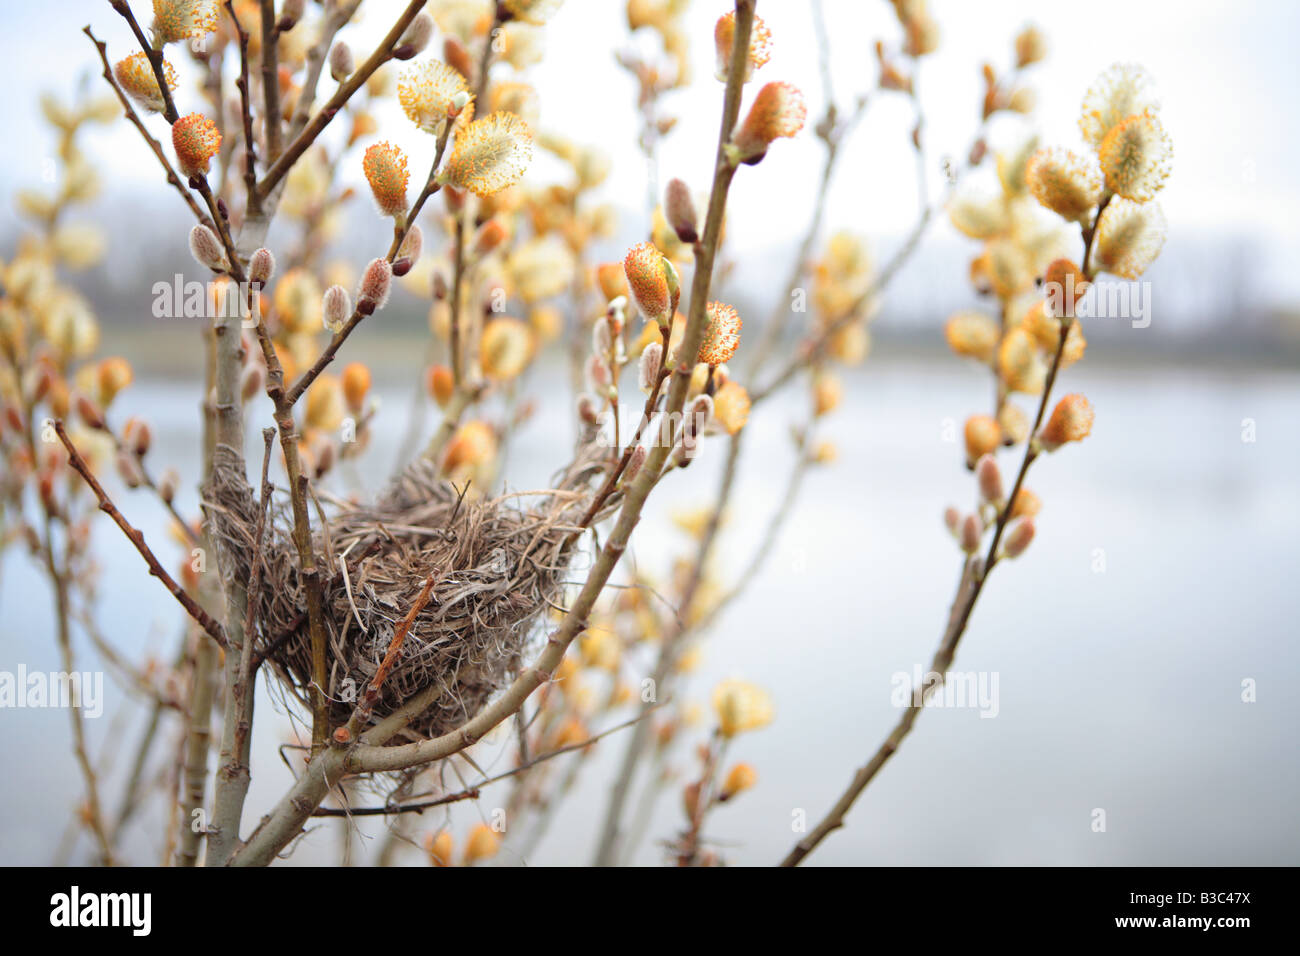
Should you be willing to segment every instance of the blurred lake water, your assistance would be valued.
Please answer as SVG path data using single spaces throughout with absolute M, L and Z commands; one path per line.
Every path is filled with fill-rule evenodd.
M 1090 366 L 1085 363 L 1066 372 L 1059 392 L 1085 391 L 1098 411 L 1092 438 L 1038 461 L 1027 482 L 1045 502 L 1027 556 L 998 566 L 981 599 L 953 667 L 998 676 L 995 720 L 972 708 L 929 710 L 838 831 L 809 861 L 821 864 L 1295 864 L 1300 862 L 1297 627 L 1300 561 L 1300 375 Z M 971 507 L 974 486 L 944 428 L 988 403 L 987 376 L 957 363 L 874 359 L 848 381 L 846 400 L 820 430 L 841 449 L 838 463 L 811 471 L 793 517 L 763 572 L 708 637 L 687 693 L 705 705 L 716 680 L 737 675 L 766 687 L 776 702 L 775 724 L 734 741 L 727 758 L 754 764 L 760 784 L 711 816 L 707 832 L 734 864 L 774 864 L 799 836 L 791 828 L 802 812 L 813 825 L 897 721 L 891 677 L 929 664 L 956 582 L 960 559 L 939 518 L 946 504 Z M 0 864 L 48 864 L 82 794 L 63 710 L 8 710 L 1 719 Z M 171 654 L 180 617 L 120 534 L 102 519 L 94 531 L 103 564 L 101 619 L 108 638 L 134 656 Z M 744 562 L 784 489 L 790 462 L 789 428 L 803 409 L 802 398 L 757 414 L 717 567 L 724 585 Z M 10 549 L 0 576 L 0 671 L 59 669 L 48 589 L 25 555 Z M 600 742 L 538 848 L 523 862 L 508 839 L 503 862 L 587 864 L 626 731 Z M 145 382 L 124 392 L 113 415 L 144 414 L 156 427 L 155 472 L 172 463 L 183 476 L 182 508 L 196 510 L 198 392 L 190 384 Z M 725 442 L 709 442 L 696 465 L 660 486 L 634 538 L 633 559 L 660 576 L 687 542 L 666 515 L 710 501 Z M 539 411 L 509 449 L 510 485 L 541 488 L 569 449 L 571 400 L 562 376 L 553 371 L 527 383 Z M 262 693 L 246 827 L 270 807 L 291 779 L 275 750 L 290 723 Z M 110 679 L 105 714 L 90 727 L 93 752 L 111 754 L 106 791 L 112 810 L 142 717 Z M 383 404 L 361 474 L 371 488 L 391 469 L 412 396 L 406 386 L 379 389 Z M 160 509 L 143 494 L 120 494 L 119 504 L 163 555 L 180 561 Z M 636 863 L 656 863 L 682 819 L 675 788 L 661 799 Z M 130 831 L 126 856 L 132 862 L 156 862 L 164 806 L 155 798 Z M 338 831 L 322 826 L 301 841 L 292 862 L 333 862 Z M 507 783 L 452 812 L 458 843 L 469 824 L 505 801 Z M 383 828 L 369 820 L 359 850 L 371 859 Z M 416 836 L 440 828 L 443 816 L 429 813 L 417 820 Z M 250 436 L 271 419 L 260 404 L 250 414 Z M 80 633 L 81 669 L 99 666 Z M 649 663 L 638 659 L 625 676 L 637 683 Z M 1245 681 L 1254 681 L 1256 702 L 1242 701 Z M 1105 832 L 1092 829 L 1097 809 L 1105 811 Z M 677 763 L 696 769 L 685 747 Z

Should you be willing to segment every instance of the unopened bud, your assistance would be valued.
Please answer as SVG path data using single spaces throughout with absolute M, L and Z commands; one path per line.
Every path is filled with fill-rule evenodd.
M 241 395 L 244 402 L 248 402 L 263 389 L 264 377 L 261 366 L 251 363 L 244 369 L 241 380 Z
M 954 537 L 958 536 L 961 522 L 961 514 L 957 508 L 950 506 L 945 509 L 943 517 L 945 525 L 949 531 Z
M 447 210 L 452 213 L 458 213 L 463 210 L 466 200 L 466 192 L 449 185 L 445 185 L 441 191 Z
M 423 238 L 422 231 L 418 225 L 411 225 L 398 248 L 398 256 L 409 260 L 412 265 L 419 260 L 423 249 Z
M 157 487 L 159 496 L 165 503 L 169 505 L 173 503 L 179 480 L 177 473 L 172 469 L 167 469 L 159 479 Z
M 476 255 L 480 257 L 488 255 L 503 244 L 507 238 L 507 231 L 505 225 L 498 219 L 494 217 L 485 222 L 480 228 L 474 242 L 474 250 Z
M 230 267 L 224 251 L 216 235 L 206 226 L 199 224 L 194 226 L 189 235 L 189 244 L 192 255 L 198 263 L 216 272 L 224 272 Z
M 986 454 L 979 459 L 976 466 L 976 474 L 981 500 L 1000 506 L 1004 496 L 1002 477 L 996 461 L 992 455 Z
M 454 379 L 451 369 L 444 365 L 435 365 L 429 369 L 427 382 L 429 393 L 440 407 L 445 407 L 450 402 L 454 389 Z
M 338 82 L 342 83 L 354 72 L 355 66 L 354 58 L 350 48 L 346 42 L 338 41 L 333 47 L 329 56 L 330 73 L 332 78 Z
M 472 59 L 468 49 L 455 36 L 449 35 L 444 38 L 443 55 L 443 60 L 466 79 L 470 79 L 474 71 Z M 453 98 L 453 107 L 455 104 L 455 98 Z
M 335 446 L 333 442 L 324 442 L 319 449 L 314 470 L 314 477 L 319 480 L 330 470 L 334 463 L 336 455 Z
M 757 782 L 757 774 L 753 766 L 747 763 L 738 763 L 729 771 L 718 794 L 719 801 L 725 801 L 744 791 L 752 788 Z
M 364 314 L 369 314 L 385 305 L 391 289 L 392 267 L 386 259 L 376 257 L 367 267 L 362 277 L 358 291 L 358 310 Z
M 1024 552 L 1032 541 L 1035 533 L 1035 525 L 1033 519 L 1028 516 L 1017 521 L 1006 535 L 1003 546 L 1003 552 L 1006 557 L 1011 558 L 1017 557 Z
M 263 247 L 255 251 L 249 261 L 249 272 L 248 277 L 251 282 L 258 283 L 265 285 L 274 275 L 276 265 L 274 256 L 269 249 Z
M 1030 424 L 1025 412 L 1018 406 L 1010 402 L 1005 402 L 999 412 L 997 420 L 1002 432 L 1003 444 L 1010 446 L 1021 443 L 1028 437 Z
M 130 454 L 124 451 L 116 456 L 116 465 L 118 473 L 125 486 L 130 489 L 138 489 L 143 482 L 141 470 L 135 458 Z
M 665 192 L 665 216 L 681 242 L 692 244 L 698 241 L 697 211 L 688 187 L 684 181 L 674 178 L 667 184 Z
M 422 12 L 415 17 L 401 37 L 400 44 L 404 46 L 409 45 L 413 50 L 413 55 L 418 54 L 427 48 L 434 31 L 434 20 L 428 12 Z
M 1002 436 L 1000 427 L 995 419 L 987 415 L 973 415 L 966 422 L 964 432 L 967 467 L 973 470 L 977 461 L 984 455 L 993 452 L 1001 442 Z
M 976 515 L 972 514 L 966 516 L 962 523 L 959 538 L 962 550 L 968 554 L 972 554 L 979 548 L 983 530 L 982 524 Z
M 277 24 L 277 28 L 282 32 L 287 32 L 302 19 L 305 6 L 305 0 L 282 0 L 281 7 L 281 17 Z
M 75 399 L 74 406 L 78 415 L 89 428 L 100 430 L 105 429 L 106 425 L 102 411 L 94 401 L 85 395 L 78 394 Z
M 434 300 L 439 301 L 443 301 L 447 299 L 449 287 L 446 277 L 440 269 L 434 269 L 431 280 L 431 293 Z
M 651 342 L 646 346 L 641 355 L 638 370 L 638 381 L 640 389 L 647 394 L 657 385 L 662 363 L 663 348 L 661 342 Z
M 394 260 L 391 265 L 392 275 L 399 278 L 405 276 L 411 269 L 413 264 L 411 259 L 407 257 L 401 257 Z
M 141 419 L 133 417 L 128 420 L 123 428 L 122 439 L 123 444 L 137 457 L 144 457 L 151 446 L 152 437 L 151 430 L 146 422 Z
M 342 286 L 334 285 L 327 289 L 323 296 L 322 305 L 322 321 L 325 328 L 334 333 L 341 331 L 352 312 L 351 300 L 348 293 Z
M 694 399 L 683 422 L 681 434 L 681 441 L 683 448 L 693 450 L 698 441 L 699 436 L 703 433 L 712 419 L 714 408 L 713 400 L 709 395 L 701 394 Z

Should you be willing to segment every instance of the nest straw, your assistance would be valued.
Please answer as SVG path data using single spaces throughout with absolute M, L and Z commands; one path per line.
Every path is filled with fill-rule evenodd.
M 406 736 L 434 737 L 456 728 L 477 713 L 518 671 L 534 628 L 547 610 L 560 605 L 562 587 L 591 481 L 609 453 L 588 439 L 552 489 L 538 495 L 532 508 L 520 507 L 518 495 L 473 501 L 440 477 L 435 465 L 421 458 L 406 468 L 373 505 L 337 506 L 313 542 L 325 574 L 322 593 L 328 634 L 328 715 L 332 726 L 344 724 L 383 658 L 395 629 L 412 607 L 428 576 L 434 579 L 431 598 L 410 627 L 397 662 L 385 680 L 372 716 L 382 718 L 422 691 L 437 685 L 442 693 L 406 727 Z M 284 688 L 305 705 L 312 671 L 304 589 L 284 501 L 275 506 L 262 550 L 264 563 L 256 643 Z M 258 508 L 244 474 L 242 457 L 229 448 L 218 447 L 203 502 L 226 579 L 249 580 Z

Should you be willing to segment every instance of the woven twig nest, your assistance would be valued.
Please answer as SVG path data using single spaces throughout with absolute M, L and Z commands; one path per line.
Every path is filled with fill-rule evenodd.
M 412 608 L 429 575 L 434 579 L 430 600 L 404 638 L 399 661 L 386 678 L 373 715 L 379 719 L 435 684 L 442 691 L 428 708 L 406 726 L 406 736 L 435 737 L 462 725 L 517 673 L 534 626 L 547 610 L 558 607 L 577 522 L 589 499 L 589 485 L 602 463 L 602 451 L 587 442 L 550 492 L 526 500 L 513 495 L 473 502 L 437 475 L 436 467 L 422 459 L 408 467 L 371 506 L 335 506 L 323 525 L 313 512 L 315 554 L 321 573 L 328 642 L 327 694 L 331 727 L 345 723 L 383 658 L 396 628 Z M 255 647 L 264 654 L 284 688 L 305 704 L 311 677 L 311 654 L 304 587 L 287 504 L 279 500 L 270 513 L 262 550 L 264 561 Z M 258 506 L 245 477 L 242 456 L 221 446 L 215 452 L 213 478 L 205 489 L 205 509 L 226 581 L 250 582 Z

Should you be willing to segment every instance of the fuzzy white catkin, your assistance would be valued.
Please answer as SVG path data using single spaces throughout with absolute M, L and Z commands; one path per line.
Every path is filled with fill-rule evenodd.
M 418 261 L 422 252 L 423 244 L 422 231 L 418 225 L 411 225 L 398 250 L 398 257 L 409 259 L 413 266 Z
M 416 16 L 402 36 L 398 46 L 407 45 L 413 48 L 414 54 L 420 54 L 428 45 L 434 32 L 435 24 L 431 15 L 427 12 L 422 12 Z
M 1000 503 L 1004 497 L 1002 477 L 996 461 L 992 455 L 985 454 L 980 459 L 976 467 L 978 484 L 982 500 L 996 504 Z
M 338 285 L 333 285 L 327 289 L 323 296 L 322 305 L 322 320 L 326 329 L 332 332 L 339 332 L 352 312 L 351 300 L 347 290 Z
M 200 224 L 194 226 L 189 235 L 189 245 L 192 255 L 199 264 L 218 272 L 225 271 L 228 267 L 228 261 L 219 241 L 214 233 L 206 226 Z
M 658 342 L 651 342 L 646 346 L 641 355 L 638 368 L 638 376 L 639 386 L 642 391 L 648 393 L 653 389 L 657 381 L 662 361 L 662 345 Z
M 667 185 L 665 191 L 665 215 L 680 241 L 690 243 L 698 240 L 697 212 L 688 186 L 683 180 L 674 178 Z
M 270 281 L 274 274 L 276 265 L 274 256 L 269 249 L 263 247 L 255 251 L 249 261 L 249 272 L 248 276 L 250 281 L 264 284 Z
M 330 73 L 332 78 L 338 82 L 342 82 L 353 73 L 355 67 L 353 55 L 350 48 L 346 42 L 338 41 L 333 47 L 329 56 Z
M 358 307 L 365 300 L 373 310 L 382 308 L 386 303 L 391 289 L 392 271 L 391 264 L 385 258 L 376 258 L 369 263 L 362 277 L 358 292 Z
M 683 422 L 681 432 L 681 442 L 683 449 L 689 453 L 693 452 L 699 438 L 712 419 L 714 407 L 712 398 L 706 394 L 695 397 Z M 691 457 L 688 453 L 687 458 Z
M 1027 549 L 1035 534 L 1035 526 L 1032 518 L 1026 517 L 1017 522 L 1007 534 L 1003 548 L 1005 556 L 1009 558 L 1016 558 Z

